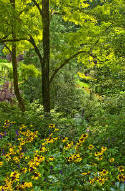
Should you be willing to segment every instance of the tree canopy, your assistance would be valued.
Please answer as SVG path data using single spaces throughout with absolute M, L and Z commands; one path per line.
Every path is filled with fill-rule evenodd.
M 89 1 L 75 0 L 74 1 L 68 0 L 65 1 L 61 0 L 41 1 L 43 0 L 15 0 L 15 10 L 11 5 L 11 1 L 0 0 L 0 23 L 1 27 L 0 36 L 0 42 L 5 44 L 4 45 L 5 52 L 11 52 L 11 45 L 14 41 L 16 44 L 17 54 L 25 51 L 33 47 L 41 63 L 42 77 L 42 95 L 45 105 L 46 111 L 50 111 L 50 97 L 49 93 L 50 85 L 55 76 L 66 64 L 71 63 L 74 58 L 79 63 L 83 63 L 83 66 L 89 69 L 98 68 L 112 65 L 122 67 L 124 60 L 124 39 L 125 41 L 124 22 L 125 4 L 123 0 L 97 1 L 87 0 Z M 17 38 L 13 39 L 11 30 L 12 24 Z M 40 48 L 41 42 L 43 49 L 41 52 Z M 53 72 L 51 69 L 50 65 L 52 65 Z

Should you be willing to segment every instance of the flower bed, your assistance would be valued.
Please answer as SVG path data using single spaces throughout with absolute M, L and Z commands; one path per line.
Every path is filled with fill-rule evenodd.
M 28 126 L 23 124 L 19 126 L 15 122 L 11 122 L 7 120 L 0 123 L 0 130 L 1 128 L 0 137 L 0 146 L 1 150 L 0 163 L 0 191 L 8 190 L 9 191 L 14 190 L 47 191 L 45 190 L 59 191 L 68 190 L 66 191 L 75 190 L 79 191 L 86 190 L 110 190 L 117 187 L 114 183 L 118 181 L 122 186 L 125 181 L 125 166 L 118 164 L 114 156 L 115 151 L 105 146 L 93 145 L 91 142 L 91 138 L 87 132 L 83 132 L 76 142 L 70 140 L 68 136 L 67 137 L 63 137 L 59 134 L 59 130 L 54 123 L 49 125 L 50 132 L 49 136 L 44 139 L 40 139 L 39 133 L 32 125 Z

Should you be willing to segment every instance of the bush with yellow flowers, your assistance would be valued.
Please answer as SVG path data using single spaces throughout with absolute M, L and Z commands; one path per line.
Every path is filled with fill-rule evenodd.
M 23 124 L 19 126 L 15 122 L 11 122 L 8 120 L 0 123 L 0 149 L 1 147 L 0 156 L 0 191 L 8 190 L 9 191 L 21 190 L 28 191 L 56 191 L 61 190 L 59 191 L 67 190 L 65 191 L 75 190 L 79 191 L 88 190 L 101 190 L 110 190 L 111 187 L 115 189 L 115 182 L 124 183 L 125 181 L 125 166 L 118 164 L 113 154 L 112 150 L 106 146 L 93 145 L 90 138 L 88 133 L 83 132 L 79 138 L 75 141 L 71 140 L 68 136 L 66 137 L 60 135 L 60 129 L 54 124 L 49 125 L 50 132 L 49 136 L 43 139 L 39 136 L 39 132 L 35 130 L 35 126 L 32 132 L 29 127 Z

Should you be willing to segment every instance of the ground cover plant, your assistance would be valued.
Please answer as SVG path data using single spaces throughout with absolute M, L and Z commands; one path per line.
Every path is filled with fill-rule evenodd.
M 120 184 L 125 182 L 125 166 L 119 165 L 115 157 L 115 151 L 111 149 L 104 145 L 103 146 L 97 145 L 93 145 L 91 141 L 89 131 L 83 130 L 83 131 L 79 138 L 78 136 L 76 141 L 71 140 L 71 138 L 61 135 L 59 127 L 55 124 L 49 124 L 48 128 L 49 134 L 46 138 L 42 139 L 39 135 L 39 131 L 36 131 L 34 126 L 32 125 L 27 126 L 24 124 L 19 125 L 14 121 L 5 120 L 0 122 L 0 146 L 1 150 L 0 163 L 0 190 L 2 191 L 6 190 L 10 191 L 15 190 L 42 190 L 46 191 L 47 190 L 51 191 L 52 190 L 56 191 L 60 190 L 78 190 L 76 191 L 85 190 L 111 190 L 111 186 L 112 188 L 116 188 L 115 182 L 119 182 Z

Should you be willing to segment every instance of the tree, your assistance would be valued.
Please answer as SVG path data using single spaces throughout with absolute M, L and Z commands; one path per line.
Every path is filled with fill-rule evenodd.
M 18 85 L 18 76 L 17 67 L 16 52 L 16 43 L 14 42 L 12 44 L 12 52 L 11 50 L 12 59 L 13 73 L 14 89 L 15 94 L 19 104 L 19 106 L 22 112 L 26 111 L 25 110 L 25 108 L 23 100 L 20 94 L 19 88 Z M 12 26 L 11 24 L 12 28 L 12 37 L 14 41 L 16 39 L 16 26 L 13 25 L 14 19 L 13 21 L 14 17 L 13 16 L 12 21 Z M 15 10 L 15 0 L 10 0 L 11 5 L 13 9 Z M 16 11 L 12 11 L 14 12 Z
M 4 19 L 4 25 L 3 29 L 7 28 L 7 30 L 6 31 L 2 30 L 0 32 L 4 34 L 3 40 L 5 40 L 4 42 L 4 46 L 8 51 L 11 55 L 12 59 L 13 72 L 14 90 L 16 97 L 18 101 L 19 107 L 23 113 L 25 110 L 25 106 L 19 90 L 18 81 L 17 61 L 16 57 L 17 53 L 17 41 L 19 41 L 22 39 L 17 40 L 16 36 L 18 35 L 19 29 L 19 23 L 18 25 L 19 18 L 17 14 L 17 8 L 19 5 L 20 4 L 16 4 L 15 0 L 9 0 L 9 2 L 6 2 L 2 1 L 1 3 L 1 7 L 3 7 L 3 10 L 2 8 L 0 9 L 1 13 L 2 19 Z M 7 41 L 8 43 L 7 37 L 10 36 L 11 36 L 12 39 L 10 40 L 11 44 L 6 44 Z M 30 7 L 26 8 L 22 11 L 19 12 L 19 15 L 21 15 L 25 9 L 26 12 L 29 8 Z M 3 13 L 6 12 L 8 13 L 12 15 L 10 17 L 9 19 L 7 13 L 7 16 Z M 7 17 L 8 19 L 9 20 L 6 20 Z M 3 16 L 4 14 L 4 18 Z
M 76 0 L 72 1 L 68 0 L 65 1 L 61 0 L 51 0 L 49 4 L 49 0 L 25 0 L 23 1 L 19 1 L 16 3 L 22 5 L 20 12 L 18 6 L 16 19 L 18 19 L 22 28 L 16 31 L 17 34 L 15 39 L 10 38 L 9 34 L 6 34 L 5 31 L 2 31 L 3 36 L 0 41 L 1 42 L 11 42 L 15 41 L 18 42 L 21 40 L 26 40 L 32 44 L 36 53 L 38 56 L 41 64 L 42 78 L 42 95 L 44 110 L 46 112 L 50 112 L 50 86 L 54 78 L 57 73 L 61 69 L 74 58 L 78 58 L 78 62 L 86 62 L 88 66 L 95 65 L 94 59 L 96 55 L 98 60 L 103 60 L 103 58 L 107 53 L 106 46 L 113 51 L 113 48 L 110 43 L 106 43 L 108 38 L 115 31 L 116 23 L 114 23 L 114 18 L 117 11 L 120 17 L 120 9 L 122 5 L 123 1 L 118 2 L 118 0 L 113 0 L 109 2 L 105 2 L 94 4 L 90 1 L 84 2 L 81 0 Z M 74 31 L 61 34 L 62 39 L 66 47 L 63 46 L 63 42 L 59 47 L 60 48 L 59 55 L 57 48 L 54 54 L 54 48 L 51 48 L 51 43 L 50 39 L 51 35 L 50 29 L 52 18 L 58 16 L 59 14 L 63 19 L 65 23 L 72 23 L 74 26 Z M 53 54 L 58 57 L 56 58 L 61 61 L 55 70 L 50 77 L 50 56 Z M 38 42 L 37 38 L 39 35 L 42 30 L 41 38 L 43 46 L 43 56 L 38 47 Z M 26 18 L 34 20 L 29 26 L 33 29 L 32 32 L 26 28 Z M 114 2 L 117 3 L 118 7 L 114 6 Z M 0 0 L 4 5 L 5 0 Z M 19 15 L 22 14 L 23 11 L 24 18 Z M 40 23 L 37 27 L 34 23 Z M 41 19 L 41 22 L 37 22 Z M 39 11 L 39 16 L 37 15 Z

